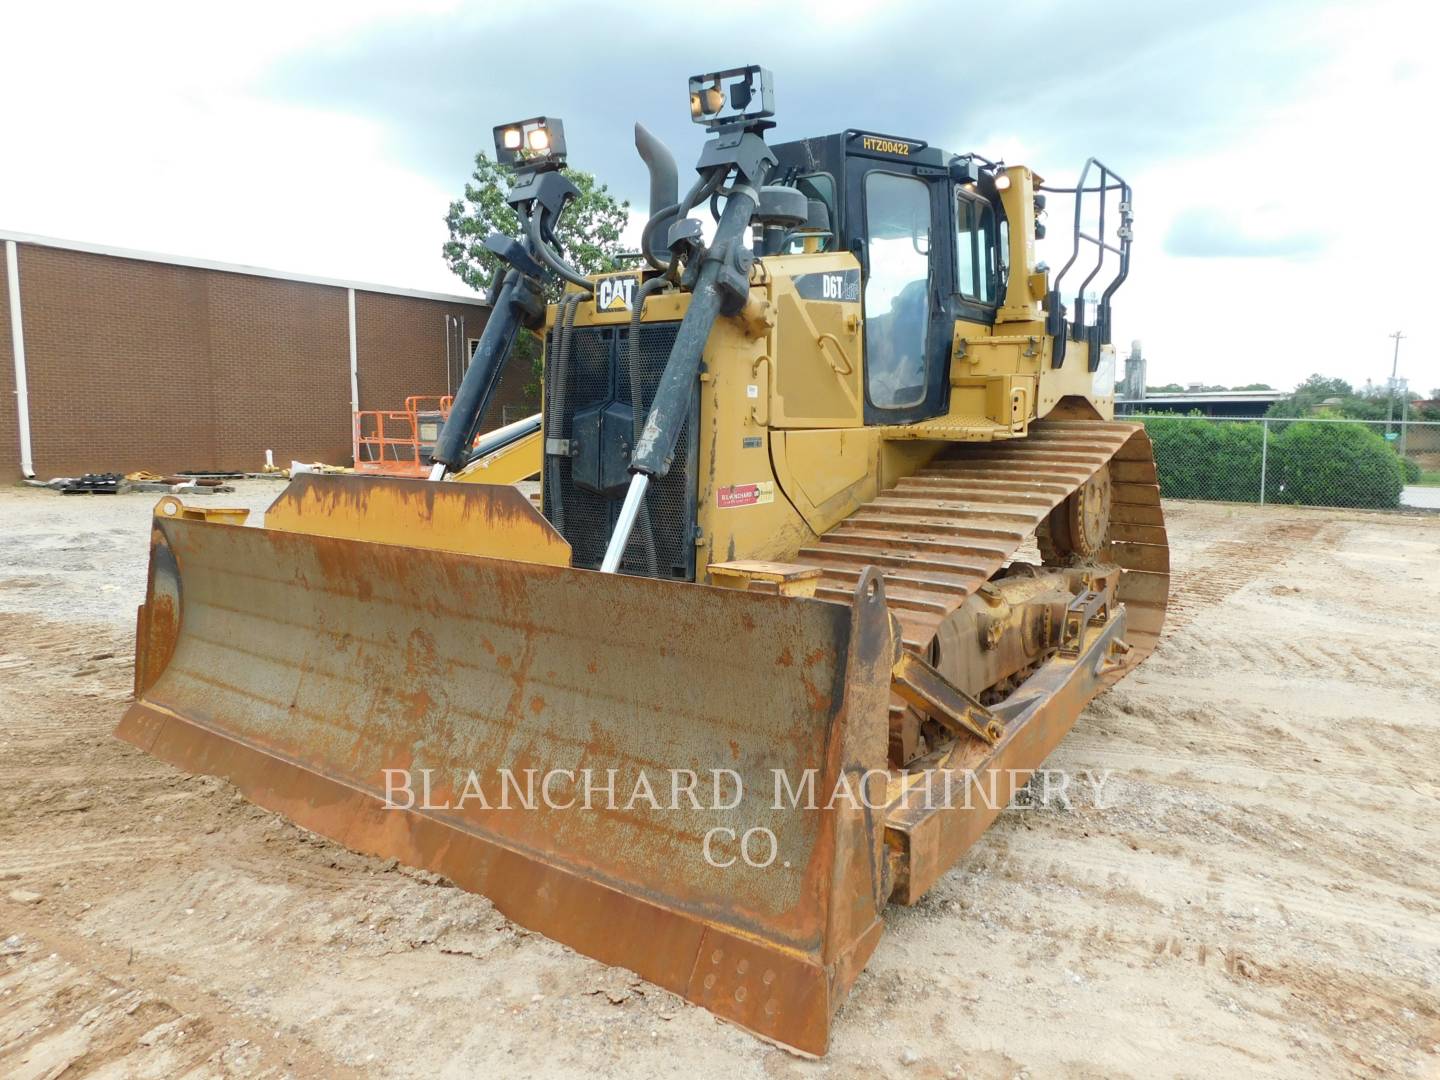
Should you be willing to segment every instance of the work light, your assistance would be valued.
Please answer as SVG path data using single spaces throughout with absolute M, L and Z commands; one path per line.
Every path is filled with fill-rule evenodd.
M 750 123 L 771 117 L 774 113 L 772 76 L 768 70 L 755 65 L 690 77 L 688 84 L 692 121 L 713 128 L 741 122 Z
M 497 162 L 519 169 L 564 166 L 565 144 L 562 121 L 556 118 L 537 117 L 493 128 Z

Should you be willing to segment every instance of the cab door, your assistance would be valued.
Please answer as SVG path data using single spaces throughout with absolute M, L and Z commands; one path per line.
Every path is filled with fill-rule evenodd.
M 867 425 L 910 423 L 943 414 L 949 405 L 948 364 L 954 318 L 953 243 L 948 172 L 942 168 L 852 154 L 846 158 L 847 219 L 850 223 L 851 247 L 862 265 L 865 375 L 864 421 Z

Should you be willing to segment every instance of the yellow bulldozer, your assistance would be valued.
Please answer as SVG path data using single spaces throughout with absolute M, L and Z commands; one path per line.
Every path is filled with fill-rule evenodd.
M 139 613 L 134 697 L 117 735 L 182 769 L 225 777 L 256 802 L 349 847 L 436 871 L 489 898 L 512 920 L 645 978 L 786 1048 L 823 1055 L 836 1011 L 882 936 L 887 903 L 913 904 L 965 853 L 1070 728 L 1086 703 L 1154 649 L 1168 598 L 1168 550 L 1151 447 L 1142 426 L 1115 421 L 1111 299 L 1128 274 L 1133 200 L 1124 179 L 1092 158 L 1071 188 L 1048 187 L 1027 167 L 945 152 L 920 140 L 859 130 L 771 145 L 771 75 L 755 65 L 690 79 L 690 113 L 708 136 L 686 193 L 667 149 L 636 125 L 652 188 L 639 265 L 589 278 L 567 262 L 554 230 L 571 199 L 562 123 L 546 116 L 495 128 L 496 154 L 516 171 L 510 197 L 525 234 L 486 241 L 503 265 L 490 291 L 492 313 L 435 447 L 429 479 L 302 474 L 267 509 L 262 527 L 167 496 L 154 514 L 147 598 Z M 513 433 L 529 449 L 493 474 L 474 466 L 480 420 L 518 333 L 540 334 L 545 347 L 542 419 Z M 1036 258 L 1048 197 L 1074 201 L 1069 261 L 1055 274 Z M 484 480 L 541 471 L 539 504 L 516 487 Z

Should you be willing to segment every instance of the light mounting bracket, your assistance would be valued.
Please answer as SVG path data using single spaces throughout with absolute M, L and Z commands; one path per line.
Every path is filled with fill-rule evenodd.
M 690 77 L 688 84 L 692 121 L 716 132 L 736 125 L 758 131 L 773 126 L 774 105 L 773 80 L 770 71 L 756 64 Z

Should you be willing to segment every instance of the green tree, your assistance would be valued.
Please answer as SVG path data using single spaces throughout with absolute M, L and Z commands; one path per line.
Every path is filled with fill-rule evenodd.
M 482 150 L 475 156 L 475 168 L 461 198 L 450 203 L 446 216 L 449 238 L 443 246 L 443 255 L 449 268 L 473 289 L 484 290 L 489 284 L 500 261 L 483 244 L 493 232 L 521 238 L 522 226 L 518 214 L 504 201 L 514 178 L 513 169 L 495 162 Z M 592 174 L 568 168 L 562 172 L 579 189 L 580 195 L 570 202 L 555 231 L 559 254 L 584 274 L 598 274 L 616 269 L 622 250 L 620 235 L 628 220 L 629 202 L 617 200 Z M 539 342 L 533 335 L 521 334 L 511 363 L 528 363 L 533 378 L 525 387 L 526 396 L 538 404 L 541 361 Z M 552 282 L 549 292 L 553 301 L 563 292 L 563 282 Z
M 1168 498 L 1201 499 L 1246 502 L 1258 501 L 1262 434 L 1258 423 L 1220 422 L 1211 420 L 1195 410 L 1188 417 L 1161 414 L 1144 417 L 1143 421 L 1151 439 L 1163 496 Z
M 1265 498 L 1269 502 L 1327 506 L 1392 508 L 1398 506 L 1402 483 L 1409 470 L 1382 436 L 1364 424 L 1299 422 L 1270 422 Z M 1259 499 L 1263 431 L 1259 422 L 1215 421 L 1195 412 L 1188 417 L 1161 414 L 1140 417 L 1151 439 L 1163 497 L 1170 498 L 1254 502 Z
M 1340 405 L 1330 407 L 1337 415 L 1354 416 L 1368 412 L 1367 403 L 1356 394 L 1351 384 L 1342 379 L 1325 377 L 1318 374 L 1313 374 L 1293 390 L 1291 395 L 1271 405 L 1267 412 L 1270 417 L 1297 418 L 1312 414 L 1325 402 L 1336 399 Z
M 1281 426 L 1277 434 L 1272 430 L 1267 496 L 1271 502 L 1326 506 L 1391 508 L 1398 507 L 1405 474 L 1402 460 L 1377 431 L 1360 424 L 1298 422 Z
M 1264 383 L 1253 383 L 1231 388 L 1237 391 L 1273 391 L 1274 387 Z

